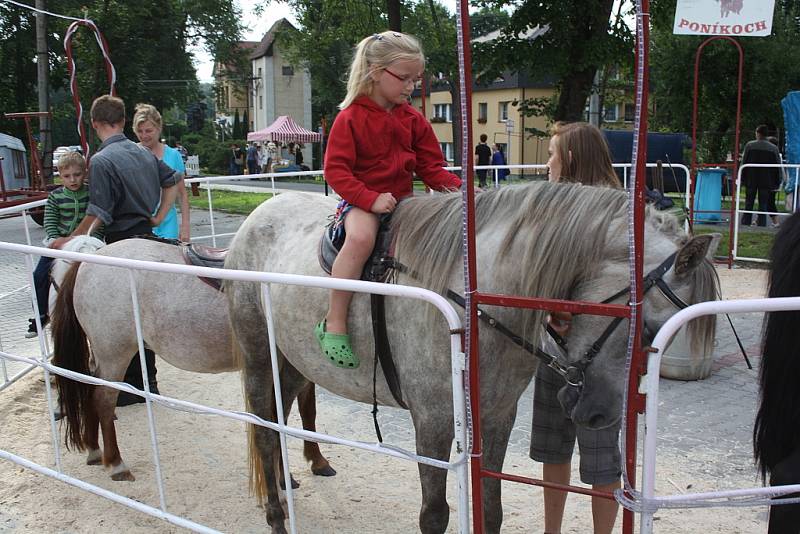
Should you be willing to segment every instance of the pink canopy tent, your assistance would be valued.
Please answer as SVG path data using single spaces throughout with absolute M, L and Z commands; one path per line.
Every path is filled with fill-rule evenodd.
M 247 138 L 248 141 L 272 141 L 295 142 L 318 142 L 322 140 L 322 136 L 318 133 L 306 129 L 300 126 L 289 116 L 284 115 L 278 117 L 271 125 L 264 129 L 248 133 Z

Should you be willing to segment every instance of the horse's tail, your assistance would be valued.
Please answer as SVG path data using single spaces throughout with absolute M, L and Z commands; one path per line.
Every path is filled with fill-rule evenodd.
M 86 335 L 76 316 L 73 299 L 74 289 L 80 263 L 75 263 L 67 272 L 59 289 L 55 307 L 52 317 L 52 334 L 54 349 L 53 363 L 57 366 L 83 374 L 89 374 L 89 359 L 90 353 Z M 59 403 L 61 412 L 66 423 L 66 436 L 65 441 L 68 449 L 71 445 L 80 451 L 84 450 L 86 443 L 86 427 L 84 414 L 93 408 L 91 404 L 93 386 L 57 375 L 56 382 L 59 394 Z
M 800 390 L 797 386 L 797 378 L 800 374 L 800 360 L 797 356 L 797 348 L 800 344 L 800 311 L 782 311 L 765 314 L 762 343 L 762 357 L 760 369 L 760 404 L 756 416 L 753 434 L 754 455 L 763 479 L 782 460 L 800 445 Z M 796 213 L 783 223 L 775 239 L 771 254 L 771 267 L 768 297 L 789 297 L 800 296 L 800 279 L 797 275 L 800 270 L 800 213 Z
M 251 424 L 247 424 L 248 456 L 249 484 L 249 492 L 256 497 L 259 504 L 266 505 L 268 494 L 263 462 L 258 448 L 256 442 L 256 425 Z M 252 413 L 253 409 L 252 405 L 247 394 L 246 382 L 248 378 L 243 356 L 238 342 L 234 336 L 232 336 L 232 351 L 237 367 L 241 369 L 240 374 L 242 381 L 245 403 L 245 411 Z

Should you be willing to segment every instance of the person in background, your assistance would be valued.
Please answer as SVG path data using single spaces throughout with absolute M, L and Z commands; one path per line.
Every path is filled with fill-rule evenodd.
M 241 175 L 243 172 L 243 155 L 241 150 L 238 145 L 235 143 L 230 146 L 230 170 L 229 168 L 230 175 Z
M 758 196 L 759 211 L 774 211 L 771 200 L 773 196 L 772 191 L 780 182 L 780 173 L 778 168 L 749 167 L 742 170 L 742 182 L 746 189 L 745 211 L 753 211 L 756 197 Z M 749 164 L 777 164 L 781 161 L 778 148 L 766 139 L 768 131 L 767 126 L 762 124 L 756 128 L 756 139 L 746 143 L 742 159 L 742 165 Z M 752 221 L 752 213 L 743 213 L 741 224 L 748 227 Z M 763 213 L 757 216 L 757 226 L 766 226 L 766 217 Z
M 91 122 L 97 136 L 102 142 L 92 159 L 89 171 L 89 203 L 86 210 L 87 214 L 72 235 L 84 235 L 100 221 L 105 225 L 106 243 L 112 243 L 135 236 L 152 235 L 153 215 L 160 205 L 171 206 L 176 201 L 178 185 L 183 180 L 183 174 L 171 168 L 145 148 L 127 139 L 124 134 L 125 118 L 125 103 L 119 98 L 107 94 L 94 100 L 91 110 Z M 124 381 L 140 390 L 144 388 L 138 353 L 133 358 L 126 372 Z M 148 380 L 151 392 L 158 393 L 154 352 L 146 347 L 145 356 Z M 143 397 L 120 391 L 117 402 L 118 407 L 146 401 Z
M 580 480 L 596 490 L 610 492 L 620 487 L 621 463 L 618 441 L 619 423 L 605 429 L 593 430 L 577 427 L 564 412 L 557 398 L 557 393 L 565 384 L 564 379 L 549 367 L 540 364 L 535 376 L 530 455 L 532 459 L 543 463 L 543 480 L 568 485 L 571 477 L 571 462 L 576 440 L 580 451 Z M 557 123 L 553 130 L 549 146 L 549 181 L 567 183 L 572 182 L 590 186 L 622 188 L 613 167 L 607 143 L 599 129 L 585 122 Z M 544 488 L 545 533 L 560 533 L 567 495 L 564 491 Z M 592 513 L 595 534 L 608 534 L 612 532 L 618 511 L 617 501 L 592 496 Z M 564 312 L 553 312 L 549 323 L 562 337 L 570 330 L 571 314 Z M 560 348 L 548 346 L 547 350 L 556 355 Z M 546 342 L 555 345 L 547 335 Z
M 44 227 L 46 235 L 44 245 L 50 248 L 60 249 L 85 216 L 89 198 L 89 191 L 84 182 L 86 171 L 86 160 L 80 152 L 67 152 L 59 158 L 57 165 L 62 185 L 49 193 L 44 213 Z M 35 269 L 33 275 L 36 299 L 41 325 L 45 326 L 49 320 L 49 304 L 50 272 L 54 258 L 42 256 Z M 25 336 L 27 338 L 35 337 L 38 333 L 35 318 L 31 318 L 29 328 Z M 93 231 L 92 236 L 102 239 L 102 225 L 98 225 Z
M 304 160 L 304 156 L 302 150 L 304 145 L 297 143 L 294 147 L 295 164 L 303 171 L 310 170 L 307 166 L 303 165 Z
M 278 148 L 275 142 L 269 141 L 267 145 L 267 164 L 268 172 L 273 172 L 273 168 L 276 163 L 278 159 Z
M 392 213 L 400 200 L 413 194 L 412 170 L 432 189 L 444 191 L 460 188 L 461 179 L 443 169 L 444 158 L 430 123 L 422 114 L 407 102 L 424 70 L 425 59 L 420 44 L 414 37 L 397 32 L 387 31 L 365 38 L 357 45 L 350 69 L 345 97 L 331 129 L 325 159 L 326 180 L 342 198 L 335 214 L 336 232 L 344 231 L 344 243 L 332 267 L 331 277 L 358 280 L 365 263 L 375 244 L 381 216 Z M 323 355 L 335 365 L 347 369 L 358 368 L 360 361 L 351 346 L 347 322 L 352 292 L 332 290 L 327 314 L 314 330 Z
M 491 165 L 496 166 L 502 166 L 507 164 L 505 158 L 502 146 L 498 144 L 493 144 L 493 152 L 491 161 Z M 509 169 L 505 168 L 501 168 L 495 170 L 498 180 L 506 180 L 509 173 Z
M 176 142 L 176 144 L 175 149 L 180 153 L 182 160 L 185 164 L 188 158 L 188 152 L 186 148 L 182 146 L 181 142 Z
M 487 134 L 480 134 L 480 141 L 478 145 L 476 145 L 475 152 L 477 159 L 476 166 L 483 166 L 490 165 L 492 158 L 492 151 L 487 142 Z M 486 187 L 486 181 L 488 169 L 478 169 L 477 173 L 479 180 L 479 187 L 484 188 Z
M 258 152 L 254 142 L 249 142 L 246 152 L 246 159 L 248 174 L 250 175 L 254 175 L 258 173 Z
M 159 140 L 162 127 L 162 117 L 154 106 L 147 104 L 137 104 L 133 118 L 133 129 L 141 145 L 149 150 L 155 156 L 176 171 L 185 174 L 185 166 L 180 152 L 176 149 L 170 147 Z M 168 239 L 179 239 L 184 242 L 190 242 L 190 211 L 188 195 L 182 176 L 177 189 L 181 215 L 179 224 L 178 217 L 174 202 L 170 205 L 160 205 L 158 212 L 153 214 L 157 224 L 153 229 L 154 235 Z

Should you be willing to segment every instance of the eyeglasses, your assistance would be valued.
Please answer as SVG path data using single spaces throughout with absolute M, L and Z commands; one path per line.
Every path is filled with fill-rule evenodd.
M 402 77 L 393 72 L 387 68 L 382 69 L 390 75 L 405 85 L 411 85 L 418 89 L 421 85 L 421 77 L 416 76 Z

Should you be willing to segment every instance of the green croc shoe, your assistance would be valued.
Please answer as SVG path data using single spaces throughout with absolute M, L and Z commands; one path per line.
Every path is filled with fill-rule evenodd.
M 350 336 L 346 334 L 337 334 L 326 332 L 326 321 L 324 320 L 317 324 L 314 331 L 324 355 L 336 366 L 347 369 L 354 369 L 359 367 L 360 361 L 353 351 L 350 342 Z

